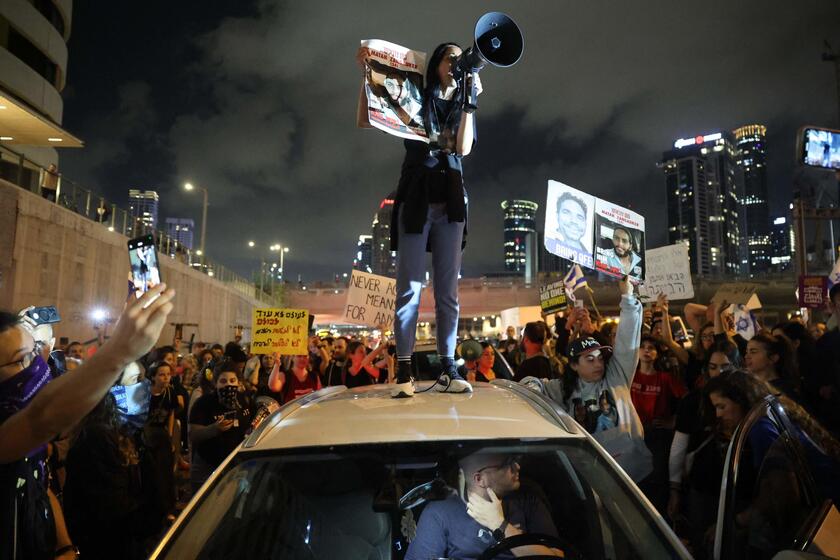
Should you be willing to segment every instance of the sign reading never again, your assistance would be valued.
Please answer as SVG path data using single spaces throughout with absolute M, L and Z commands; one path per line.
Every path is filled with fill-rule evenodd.
M 540 294 L 540 306 L 543 313 L 548 314 L 567 308 L 567 299 L 563 280 L 540 286 L 539 296 Z
M 309 314 L 308 310 L 294 309 L 264 308 L 253 310 L 251 351 L 255 354 L 269 354 L 278 353 L 282 355 L 302 355 L 308 353 L 308 330 Z
M 351 275 L 346 304 L 344 310 L 343 323 L 377 327 L 382 327 L 390 331 L 393 327 L 396 301 L 396 283 L 395 279 L 354 270 Z

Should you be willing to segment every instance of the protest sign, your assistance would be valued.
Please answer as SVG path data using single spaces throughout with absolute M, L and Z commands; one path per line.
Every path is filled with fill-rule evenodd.
M 645 254 L 645 280 L 640 286 L 639 293 L 644 298 L 655 299 L 660 293 L 666 295 L 671 300 L 690 299 L 694 297 L 694 290 L 690 272 L 688 249 L 684 243 L 678 243 L 673 245 L 647 250 Z
M 548 314 L 567 308 L 567 300 L 565 291 L 564 282 L 560 280 L 544 286 L 540 286 L 540 305 L 543 313 Z
M 595 269 L 612 277 L 621 278 L 626 275 L 637 284 L 645 277 L 645 222 L 642 216 L 632 211 L 599 198 L 595 205 Z
M 549 180 L 547 194 L 544 245 L 548 252 L 591 269 L 594 269 L 593 242 L 595 200 L 593 196 L 557 181 Z
M 742 305 L 748 310 L 760 308 L 761 304 L 756 293 L 759 287 L 758 284 L 742 282 L 740 283 L 724 283 L 716 292 L 711 301 L 713 303 L 718 303 L 726 300 L 729 304 Z
M 800 275 L 799 280 L 798 299 L 800 307 L 812 309 L 822 308 L 827 301 L 828 286 L 829 280 L 826 276 L 812 276 Z
M 840 283 L 840 258 L 838 258 L 831 272 L 829 273 L 828 280 L 829 288 L 836 284 Z
M 360 41 L 365 60 L 365 89 L 367 101 L 367 123 L 359 123 L 362 127 L 366 124 L 398 137 L 429 142 L 423 121 L 422 108 L 423 76 L 425 72 L 426 54 L 385 41 L 375 39 Z
M 364 325 L 375 327 L 383 326 L 386 330 L 393 328 L 396 294 L 396 283 L 395 279 L 354 270 L 351 276 L 345 308 L 343 322 L 350 324 Z
M 252 325 L 253 340 L 251 342 L 251 351 L 255 354 L 269 354 L 278 353 L 282 355 L 302 355 L 308 353 L 308 338 L 309 314 L 307 310 L 294 309 L 264 308 L 254 310 Z

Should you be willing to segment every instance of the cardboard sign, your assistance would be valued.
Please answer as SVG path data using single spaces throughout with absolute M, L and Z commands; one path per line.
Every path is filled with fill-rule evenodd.
M 647 250 L 645 257 L 646 270 L 644 283 L 640 287 L 640 295 L 644 298 L 655 299 L 660 293 L 664 294 L 671 300 L 690 299 L 694 297 L 694 290 L 691 276 L 687 246 L 681 242 L 673 245 Z
M 812 309 L 822 308 L 825 304 L 827 300 L 828 284 L 828 278 L 824 276 L 809 276 L 799 275 L 799 282 L 798 298 L 800 307 Z
M 710 303 L 718 303 L 725 300 L 730 304 L 739 305 L 744 305 L 747 310 L 751 310 L 761 308 L 761 304 L 756 293 L 760 285 L 752 283 L 740 282 L 738 283 L 728 283 L 721 285 L 713 297 Z
M 251 343 L 251 351 L 255 354 L 269 354 L 278 353 L 282 355 L 302 355 L 308 353 L 308 334 L 309 314 L 307 310 L 292 309 L 264 308 L 254 310 L 252 325 L 253 339 Z
M 540 286 L 540 305 L 543 313 L 549 314 L 567 308 L 567 300 L 563 281 L 561 280 L 544 286 Z
M 396 299 L 396 283 L 395 279 L 354 270 L 351 276 L 344 313 L 343 322 L 347 323 L 375 327 L 383 326 L 387 331 L 393 327 Z

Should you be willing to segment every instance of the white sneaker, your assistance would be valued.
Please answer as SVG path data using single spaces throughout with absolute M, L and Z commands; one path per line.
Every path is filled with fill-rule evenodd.
M 439 392 L 454 393 L 459 393 L 472 392 L 472 388 L 471 384 L 458 374 L 452 375 L 443 372 L 438 378 L 434 386 L 434 389 Z
M 409 398 L 414 396 L 415 390 L 413 381 L 408 381 L 408 382 L 396 384 L 392 386 L 391 391 L 391 398 Z

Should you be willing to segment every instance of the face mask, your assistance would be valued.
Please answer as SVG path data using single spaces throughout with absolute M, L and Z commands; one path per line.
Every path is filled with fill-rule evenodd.
M 238 386 L 233 385 L 229 385 L 216 390 L 221 404 L 228 410 L 234 410 L 239 408 L 238 395 Z
M 40 389 L 52 379 L 48 365 L 39 354 L 33 360 L 29 366 L 0 384 L 0 418 L 5 419 L 23 409 L 34 397 Z

